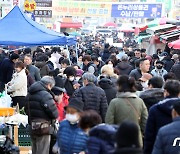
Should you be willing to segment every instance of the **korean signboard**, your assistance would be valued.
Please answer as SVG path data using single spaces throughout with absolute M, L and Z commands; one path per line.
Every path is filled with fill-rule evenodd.
M 51 18 L 52 16 L 52 10 L 34 10 L 34 16 L 37 17 Z
M 37 7 L 52 7 L 52 0 L 35 0 L 37 5 Z
M 24 7 L 25 11 L 29 12 L 33 12 L 36 8 L 36 2 L 33 0 L 25 0 L 24 3 Z
M 93 16 L 106 17 L 110 17 L 111 15 L 111 4 L 109 3 L 99 2 L 93 3 L 95 2 L 73 1 L 67 1 L 53 0 L 53 15 L 58 15 L 75 16 Z
M 160 18 L 162 13 L 162 4 L 158 3 L 160 4 L 150 4 L 142 3 L 138 3 L 136 4 L 112 4 L 111 17 L 129 18 Z

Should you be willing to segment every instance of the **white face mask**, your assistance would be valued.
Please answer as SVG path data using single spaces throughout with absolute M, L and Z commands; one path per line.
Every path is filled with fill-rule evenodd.
M 76 124 L 78 122 L 79 118 L 77 114 L 66 114 L 66 120 L 67 120 L 72 124 Z
M 73 76 L 74 77 L 69 77 L 69 81 L 74 81 L 75 77 Z

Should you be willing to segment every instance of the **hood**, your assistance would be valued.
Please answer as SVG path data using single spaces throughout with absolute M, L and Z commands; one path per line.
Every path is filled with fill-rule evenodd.
M 163 89 L 159 88 L 151 88 L 153 89 L 149 89 L 145 91 L 143 91 L 140 95 L 140 97 L 143 99 L 153 97 L 158 97 L 156 98 L 163 97 L 164 97 L 164 94 Z
M 163 112 L 164 113 L 170 116 L 171 116 L 172 106 L 173 104 L 180 101 L 180 98 L 167 98 L 161 101 L 157 104 L 157 108 Z
M 122 70 L 124 70 L 128 68 L 129 66 L 130 65 L 126 62 L 120 62 L 117 67 Z
M 113 83 L 110 79 L 104 78 L 102 78 L 98 83 L 101 88 L 104 89 L 109 89 L 113 87 Z
M 35 66 L 39 68 L 41 68 L 46 65 L 46 62 L 40 61 L 39 61 L 35 63 Z
M 137 98 L 138 97 L 136 93 L 132 92 L 118 92 L 117 95 L 117 97 L 122 98 Z
M 41 91 L 48 91 L 48 90 L 45 86 L 41 81 L 37 81 L 39 82 L 36 82 L 30 86 L 29 91 L 30 95 L 31 94 Z

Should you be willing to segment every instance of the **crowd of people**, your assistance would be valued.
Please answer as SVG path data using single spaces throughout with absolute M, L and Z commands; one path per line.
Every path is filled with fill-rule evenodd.
M 50 154 L 54 153 L 67 154 L 143 154 L 180 154 L 179 140 L 175 143 L 180 134 L 180 56 L 175 51 L 158 49 L 156 54 L 150 55 L 146 55 L 146 49 L 134 48 L 135 43 L 128 39 L 124 43 L 124 48 L 113 47 L 106 43 L 100 41 L 100 37 L 95 37 L 93 41 L 91 39 L 84 41 L 80 40 L 78 49 L 69 46 L 69 49 L 57 47 L 38 47 L 34 52 L 29 48 L 12 52 L 7 54 L 2 50 L 0 50 L 0 91 L 2 92 L 7 86 L 7 93 L 12 97 L 12 107 L 18 104 L 20 109 L 24 109 L 28 117 L 29 124 L 28 129 L 30 133 L 32 142 L 32 154 Z

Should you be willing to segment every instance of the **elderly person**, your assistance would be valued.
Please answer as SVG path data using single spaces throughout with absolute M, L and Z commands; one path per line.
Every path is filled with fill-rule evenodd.
M 142 147 L 142 135 L 144 132 L 147 118 L 148 112 L 147 114 L 147 109 L 142 99 L 141 99 L 136 95 L 135 91 L 135 82 L 134 78 L 130 78 L 127 76 L 120 76 L 117 82 L 118 86 L 118 90 L 120 92 L 117 94 L 117 98 L 116 98 L 111 101 L 106 115 L 105 122 L 109 124 L 120 124 L 125 120 L 129 120 L 134 122 L 138 125 L 139 131 L 139 142 Z
M 18 102 L 20 109 L 25 106 L 25 97 L 27 94 L 27 77 L 24 67 L 24 63 L 21 61 L 19 61 L 15 63 L 15 71 L 16 71 L 13 75 L 12 79 L 9 83 L 8 81 L 7 88 L 7 92 L 11 95 L 12 99 L 12 106 L 16 106 Z
M 32 153 L 35 154 L 41 154 L 39 153 L 45 154 L 49 154 L 50 140 L 50 134 L 52 134 L 53 128 L 52 129 L 53 121 L 53 120 L 58 118 L 58 111 L 55 104 L 53 97 L 54 99 L 54 97 L 51 91 L 50 91 L 55 84 L 55 82 L 53 78 L 49 76 L 45 76 L 39 81 L 34 83 L 29 89 L 28 102 L 26 106 L 26 113 L 28 116 L 28 120 L 30 129 L 30 133 L 32 142 Z
M 106 112 L 107 110 L 107 106 L 108 106 L 105 92 L 104 91 L 104 90 L 99 87 L 98 87 L 93 83 L 96 81 L 96 77 L 91 73 L 86 73 L 82 76 L 83 82 L 84 87 L 80 88 L 76 95 L 78 99 L 79 99 L 84 103 L 83 108 L 83 110 L 86 110 L 91 109 L 97 111 L 100 115 L 103 121 L 104 121 Z

